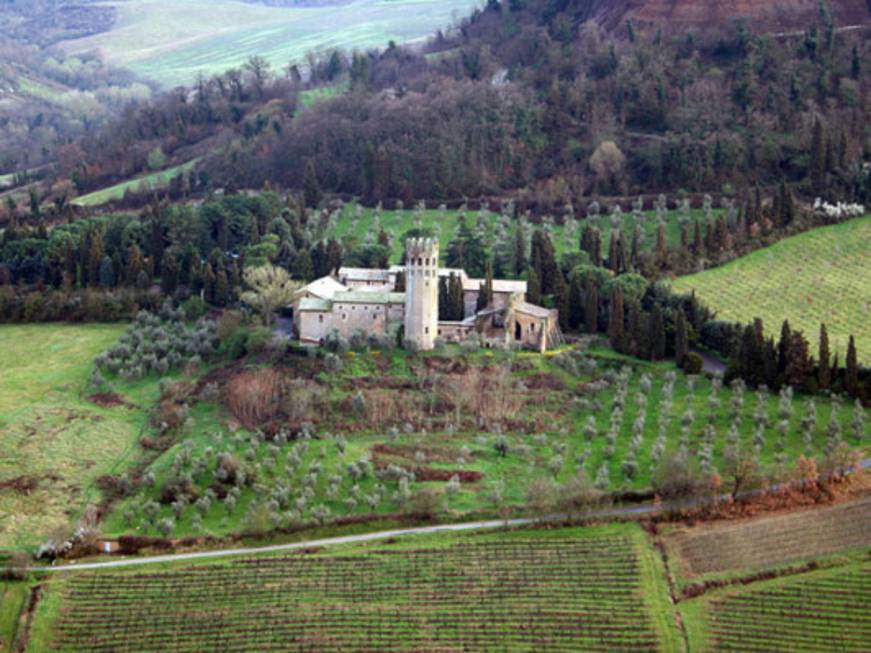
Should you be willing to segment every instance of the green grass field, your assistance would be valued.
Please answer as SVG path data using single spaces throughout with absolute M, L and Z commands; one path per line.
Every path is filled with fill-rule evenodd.
M 289 63 L 302 61 L 306 53 L 338 47 L 347 50 L 385 47 L 390 40 L 400 43 L 424 38 L 471 12 L 479 3 L 472 0 L 354 0 L 348 4 L 308 8 L 281 8 L 223 0 L 137 0 L 130 2 L 115 2 L 119 17 L 116 26 L 109 32 L 65 44 L 66 50 L 74 52 L 98 50 L 113 64 L 125 66 L 166 86 L 193 83 L 200 72 L 213 75 L 242 64 L 252 55 L 265 57 L 279 73 Z
M 52 578 L 39 609 L 30 651 L 259 650 L 351 651 L 474 650 L 527 651 L 677 651 L 681 645 L 663 580 L 662 565 L 637 525 L 615 525 L 591 528 L 432 536 L 385 543 L 340 547 L 300 554 L 239 559 L 203 565 L 178 565 L 139 572 L 75 574 Z
M 123 330 L 123 326 L 109 325 L 72 326 L 50 325 L 0 326 L 0 350 L 3 360 L 3 371 L 0 375 L 0 497 L 0 548 L 34 546 L 56 529 L 67 529 L 87 505 L 100 498 L 94 482 L 100 476 L 114 471 L 134 454 L 134 446 L 146 419 L 142 411 L 121 406 L 109 408 L 99 407 L 86 399 L 85 388 L 93 357 L 113 343 Z M 129 401 L 144 406 L 156 399 L 156 379 L 127 388 Z M 35 483 L 35 488 L 21 490 L 1 484 L 23 477 Z
M 84 207 L 98 206 L 114 200 L 121 200 L 128 189 L 137 192 L 147 192 L 153 190 L 159 190 L 167 187 L 172 179 L 178 175 L 187 172 L 193 168 L 199 159 L 194 159 L 183 164 L 157 172 L 144 175 L 74 199 L 73 204 Z
M 674 283 L 675 289 L 682 292 L 694 290 L 704 302 L 717 311 L 719 319 L 747 322 L 756 317 L 762 318 L 769 334 L 778 334 L 783 319 L 788 319 L 792 327 L 802 330 L 812 345 L 812 355 L 817 353 L 819 328 L 821 323 L 827 324 L 831 349 L 844 361 L 848 337 L 854 334 L 860 361 L 871 365 L 871 234 L 871 215 L 840 224 L 816 229 L 784 240 L 768 248 L 755 252 L 721 267 L 678 279 Z
M 334 235 L 351 246 L 359 244 L 369 235 L 375 237 L 381 228 L 392 237 L 392 262 L 399 263 L 403 250 L 403 235 L 412 228 L 423 228 L 433 230 L 440 238 L 442 259 L 446 254 L 448 246 L 456 233 L 460 211 L 431 209 L 421 211 L 411 208 L 400 210 L 382 210 L 376 217 L 376 210 L 348 204 L 344 209 L 335 225 Z M 587 218 L 576 220 L 572 227 L 552 222 L 548 226 L 557 254 L 579 251 L 581 232 Z M 642 230 L 642 249 L 650 249 L 655 241 L 657 226 L 657 220 L 653 211 L 646 211 L 639 223 Z M 485 211 L 481 219 L 485 234 L 484 241 L 488 246 L 492 244 L 499 221 L 499 214 L 495 206 L 493 211 Z M 669 211 L 665 218 L 667 241 L 671 247 L 680 243 L 680 219 L 677 212 Z M 607 255 L 610 233 L 613 227 L 611 216 L 604 215 L 589 221 L 602 231 L 602 254 Z M 630 237 L 636 225 L 635 219 L 630 211 L 625 211 L 622 220 L 622 232 Z M 478 224 L 480 211 L 465 211 L 467 224 L 474 230 Z M 691 220 L 704 220 L 703 210 L 691 210 L 690 216 Z M 513 238 L 516 223 L 512 220 L 508 234 Z M 538 227 L 530 224 L 530 228 Z

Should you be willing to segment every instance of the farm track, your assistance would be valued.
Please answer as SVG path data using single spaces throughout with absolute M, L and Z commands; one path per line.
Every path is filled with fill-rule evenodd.
M 240 547 L 207 551 L 160 555 L 112 561 L 33 567 L 29 571 L 53 573 L 57 572 L 107 569 L 238 556 L 244 556 L 349 544 L 354 544 L 419 535 L 427 535 L 528 526 L 543 522 L 559 523 L 567 520 L 569 515 L 554 515 L 542 519 L 526 518 L 517 518 L 505 520 L 486 520 L 470 522 L 387 530 L 370 533 L 256 547 Z M 597 519 L 651 515 L 667 510 L 691 508 L 703 505 L 710 500 L 702 498 L 694 500 L 641 505 L 609 509 L 585 514 L 584 518 Z M 860 469 L 871 469 L 871 457 L 860 462 Z M 740 498 L 755 496 L 755 492 L 741 493 Z M 730 495 L 722 495 L 719 500 L 725 500 Z M 771 489 L 776 491 L 780 487 L 775 485 Z

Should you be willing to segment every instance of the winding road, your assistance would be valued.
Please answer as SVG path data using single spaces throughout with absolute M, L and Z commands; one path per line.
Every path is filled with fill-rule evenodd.
M 184 561 L 192 561 L 234 556 L 247 556 L 268 553 L 299 550 L 320 547 L 362 543 L 420 535 L 461 532 L 531 525 L 544 522 L 562 522 L 572 517 L 595 518 L 626 517 L 654 514 L 663 510 L 695 507 L 710 502 L 710 498 L 701 497 L 692 499 L 655 504 L 643 504 L 635 506 L 613 508 L 576 515 L 554 515 L 542 518 L 521 518 L 489 520 L 396 529 L 356 535 L 341 536 L 283 544 L 254 547 L 243 547 L 197 552 L 160 555 L 101 562 L 77 563 L 46 567 L 32 567 L 29 571 L 46 573 L 121 568 Z M 871 469 L 871 457 L 860 462 L 860 469 Z M 738 494 L 740 499 L 756 495 L 759 491 L 755 490 Z M 780 485 L 773 485 L 770 490 L 780 489 Z M 729 495 L 720 495 L 719 500 L 725 500 Z

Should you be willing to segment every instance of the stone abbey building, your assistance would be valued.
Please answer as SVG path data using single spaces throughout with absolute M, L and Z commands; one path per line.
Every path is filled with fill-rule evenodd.
M 382 269 L 340 268 L 337 274 L 316 280 L 298 291 L 294 303 L 294 323 L 301 342 L 305 344 L 322 344 L 329 333 L 336 331 L 346 338 L 357 332 L 395 337 L 397 330 L 404 329 L 404 339 L 413 341 L 420 350 L 432 350 L 438 337 L 447 342 L 458 342 L 478 333 L 486 346 L 520 346 L 543 351 L 559 342 L 558 311 L 526 303 L 526 281 L 492 280 L 492 302 L 481 311 L 477 311 L 478 295 L 485 280 L 468 278 L 464 270 L 439 268 L 439 241 L 432 239 L 410 239 L 406 245 L 406 265 Z M 439 320 L 439 278 L 452 275 L 459 277 L 463 287 L 464 319 L 457 321 Z M 399 275 L 405 275 L 404 292 L 397 292 Z

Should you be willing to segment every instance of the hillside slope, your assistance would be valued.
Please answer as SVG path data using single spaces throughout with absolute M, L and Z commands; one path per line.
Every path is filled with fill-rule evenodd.
M 769 331 L 776 332 L 785 318 L 792 327 L 803 331 L 811 343 L 813 354 L 817 352 L 820 323 L 826 323 L 832 350 L 844 360 L 849 335 L 853 335 L 863 364 L 871 363 L 871 286 L 867 283 L 871 274 L 871 257 L 866 244 L 871 241 L 871 215 L 841 224 L 825 227 L 792 237 L 721 267 L 678 279 L 673 286 L 680 292 L 693 291 L 724 320 L 745 322 L 752 317 L 761 317 Z M 748 306 L 752 306 L 752 314 L 748 313 Z

